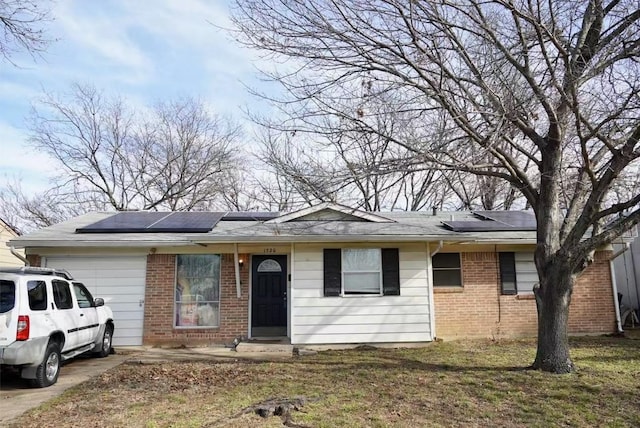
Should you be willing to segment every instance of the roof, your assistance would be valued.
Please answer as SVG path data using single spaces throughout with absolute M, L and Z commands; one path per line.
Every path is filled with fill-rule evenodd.
M 405 212 L 401 211 L 366 213 L 334 204 L 322 204 L 317 206 L 272 218 L 264 213 L 259 216 L 243 213 L 223 214 L 209 232 L 199 232 L 172 231 L 165 229 L 159 232 L 149 229 L 143 232 L 87 232 L 98 223 L 121 213 L 107 212 L 94 212 L 12 239 L 8 244 L 18 248 L 35 247 L 163 247 L 231 243 L 347 242 L 435 242 L 442 241 L 452 243 L 535 243 L 535 230 L 496 230 L 482 231 L 475 227 L 466 231 L 454 230 L 444 225 L 457 222 L 479 224 L 488 220 L 471 212 Z
M 20 236 L 21 234 L 16 228 L 1 218 L 0 219 L 0 225 L 1 225 L 8 231 L 17 236 Z

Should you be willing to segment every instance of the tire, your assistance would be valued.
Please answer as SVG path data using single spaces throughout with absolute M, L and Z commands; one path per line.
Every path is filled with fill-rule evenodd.
M 57 342 L 49 342 L 46 349 L 43 361 L 36 369 L 36 377 L 33 381 L 34 386 L 41 388 L 50 386 L 56 383 L 59 376 L 61 359 L 60 354 L 60 348 Z
M 112 343 L 113 331 L 114 329 L 112 325 L 108 324 L 105 328 L 99 350 L 94 353 L 95 357 L 102 358 L 106 357 L 112 352 Z

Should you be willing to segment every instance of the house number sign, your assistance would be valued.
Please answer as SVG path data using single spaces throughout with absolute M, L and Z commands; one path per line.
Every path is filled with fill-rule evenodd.
M 263 253 L 268 254 L 273 254 L 277 252 L 276 248 L 270 247 L 266 247 L 268 248 L 264 248 Z

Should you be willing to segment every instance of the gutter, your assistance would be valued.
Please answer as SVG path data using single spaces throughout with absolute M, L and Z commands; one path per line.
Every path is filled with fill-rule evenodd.
M 10 248 L 11 255 L 12 254 L 19 259 L 24 263 L 26 267 L 29 267 L 30 266 L 30 262 L 25 257 L 18 253 L 14 247 L 12 245 Z
M 612 285 L 613 298 L 615 311 L 616 321 L 617 333 L 621 334 L 624 333 L 621 320 L 620 308 L 618 298 L 617 281 L 616 281 L 614 265 L 614 259 L 621 255 L 625 252 L 630 248 L 630 243 L 627 242 L 622 249 L 613 254 L 609 259 L 609 263 L 610 273 Z

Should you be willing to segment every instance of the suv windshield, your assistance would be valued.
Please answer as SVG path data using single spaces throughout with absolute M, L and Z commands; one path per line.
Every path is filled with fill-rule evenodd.
M 4 313 L 8 312 L 14 308 L 15 302 L 15 285 L 13 281 L 4 280 L 0 280 L 0 313 Z

